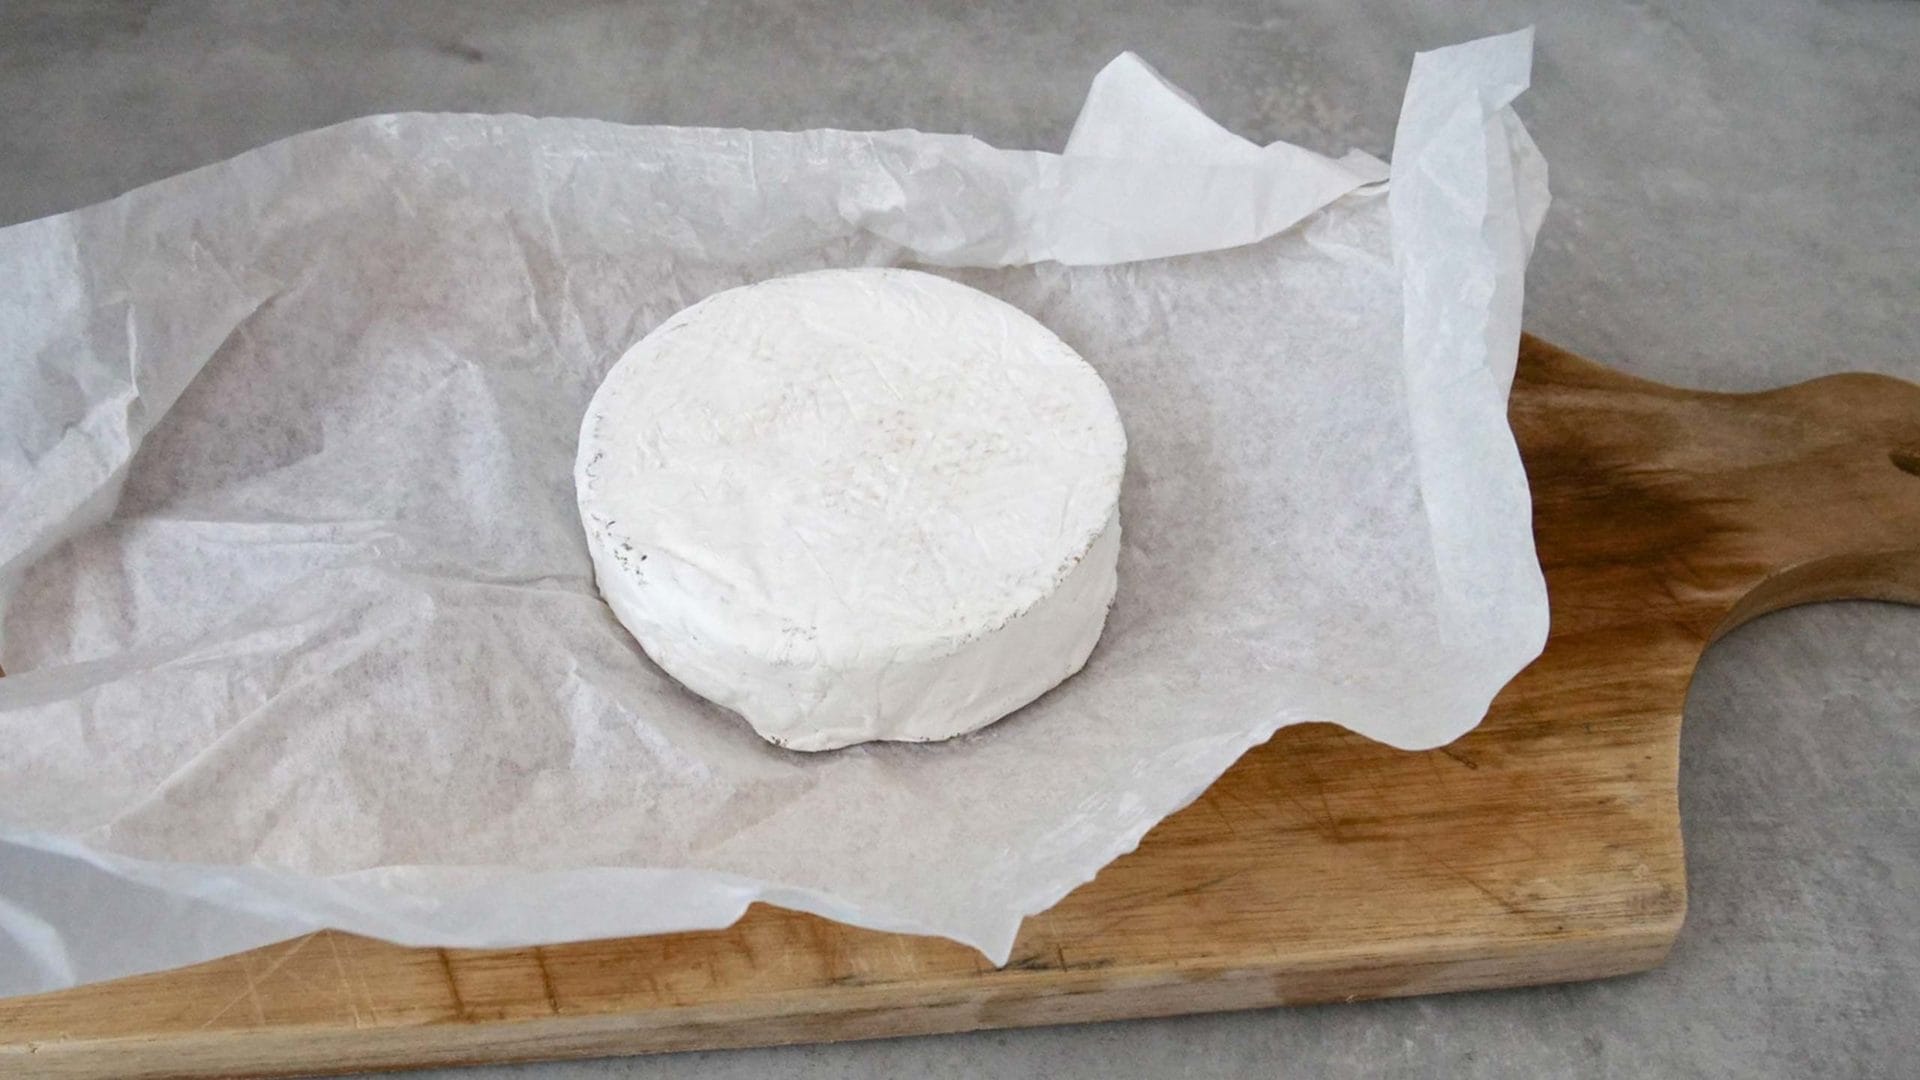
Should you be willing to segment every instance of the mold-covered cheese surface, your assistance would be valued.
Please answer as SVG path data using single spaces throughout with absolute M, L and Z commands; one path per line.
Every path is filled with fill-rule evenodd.
M 824 750 L 877 739 L 930 741 L 970 732 L 1019 708 L 1080 669 L 1098 638 L 1115 591 L 1125 437 L 1113 401 L 1093 368 L 1036 320 L 998 299 L 934 275 L 892 268 L 804 273 L 721 292 L 671 317 L 621 358 L 593 398 L 582 427 L 575 480 L 600 592 L 653 660 L 693 691 L 742 715 L 764 739 L 798 750 Z

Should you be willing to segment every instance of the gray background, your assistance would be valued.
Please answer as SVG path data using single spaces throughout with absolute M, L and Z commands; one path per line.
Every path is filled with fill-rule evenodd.
M 928 5 L 911 10 L 867 4 L 0 3 L 0 223 L 66 210 L 299 131 L 362 114 L 402 110 L 507 111 L 649 123 L 964 131 L 1006 147 L 1059 148 L 1093 72 L 1123 48 L 1139 51 L 1231 128 L 1251 138 L 1387 154 L 1411 52 L 1533 22 L 1540 28 L 1534 88 L 1518 106 L 1552 166 L 1555 202 L 1529 275 L 1527 325 L 1554 342 L 1637 373 L 1691 386 L 1747 390 L 1853 368 L 1920 377 L 1920 3 L 1458 3 L 1413 12 L 1389 3 Z M 1914 1076 L 1920 1061 L 1920 610 L 1846 603 L 1773 615 L 1735 633 L 1707 654 L 1688 705 L 1680 782 L 1693 896 L 1688 924 L 1667 966 L 1647 975 L 1591 984 L 1354 1005 L 871 1043 L 446 1072 L 447 1080 L 627 1077 L 1193 1077 L 1253 1075 Z

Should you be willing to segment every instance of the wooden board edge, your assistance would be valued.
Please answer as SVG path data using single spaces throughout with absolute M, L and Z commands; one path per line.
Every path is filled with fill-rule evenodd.
M 1711 640 L 1717 640 L 1753 619 L 1794 607 L 1837 600 L 1870 600 L 1920 606 L 1920 547 L 1837 555 L 1781 570 L 1745 593 L 1713 631 Z
M 49 1080 L 183 1080 L 187 1078 L 294 1076 L 833 1042 L 1170 1016 L 1516 987 L 1616 977 L 1649 970 L 1663 963 L 1679 930 L 1682 911 L 1667 919 L 1573 940 L 1545 938 L 1492 951 L 1480 944 L 1449 943 L 1448 954 L 1369 967 L 1330 957 L 1314 965 L 1228 970 L 1201 967 L 1126 973 L 1105 969 L 1037 973 L 1034 979 L 986 992 L 960 984 L 926 989 L 905 1002 L 898 986 L 847 987 L 825 1008 L 812 990 L 645 1014 L 568 1014 L 513 1020 L 476 1019 L 381 1029 L 306 1027 L 160 1037 L 71 1040 L 0 1047 L 0 1074 L 24 1073 Z

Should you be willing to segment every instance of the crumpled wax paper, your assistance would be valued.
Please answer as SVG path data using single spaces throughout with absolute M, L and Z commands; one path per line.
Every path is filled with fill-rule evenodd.
M 329 927 L 415 944 L 486 947 L 723 926 L 757 899 L 873 928 L 950 936 L 1004 962 L 1023 916 L 1053 905 L 1283 725 L 1322 719 L 1409 749 L 1448 742 L 1479 722 L 1493 694 L 1544 644 L 1546 597 L 1531 542 L 1528 490 L 1506 421 L 1526 260 L 1546 202 L 1543 163 L 1507 104 L 1527 85 L 1532 36 L 1526 31 L 1420 55 L 1408 86 L 1391 165 L 1233 137 L 1131 55 L 1099 74 L 1065 154 L 1001 151 L 960 135 L 655 128 L 522 116 L 382 115 L 303 134 L 88 208 L 0 230 L 0 735 L 0 993 L 27 992 L 189 962 Z M 815 756 L 778 750 L 653 668 L 596 595 L 571 485 L 575 437 L 589 394 L 623 350 L 675 310 L 723 288 L 808 268 L 927 265 L 1025 308 L 1078 349 L 1106 378 L 1130 434 L 1119 599 L 1086 671 L 999 725 L 945 745 L 871 745 Z

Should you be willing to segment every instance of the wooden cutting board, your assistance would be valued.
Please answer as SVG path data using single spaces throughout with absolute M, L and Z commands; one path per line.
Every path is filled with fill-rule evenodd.
M 1291 728 L 1250 752 L 1199 800 L 1052 910 L 1028 920 L 1005 969 L 947 941 L 873 933 L 761 906 L 729 930 L 504 951 L 410 949 L 331 932 L 172 972 L 0 1003 L 0 1076 L 120 1078 L 281 1074 L 804 1042 L 1110 1019 L 1585 979 L 1633 972 L 1660 964 L 1681 926 L 1687 899 L 1675 781 L 1682 705 L 1697 657 L 1718 632 L 1772 609 L 1826 598 L 1865 597 L 1920 603 L 1920 387 L 1876 375 L 1844 375 L 1758 395 L 1691 393 L 1632 379 L 1528 338 L 1510 408 L 1534 492 L 1536 533 L 1552 602 L 1552 635 L 1544 655 L 1503 691 L 1483 725 L 1446 749 L 1404 754 L 1323 724 Z

